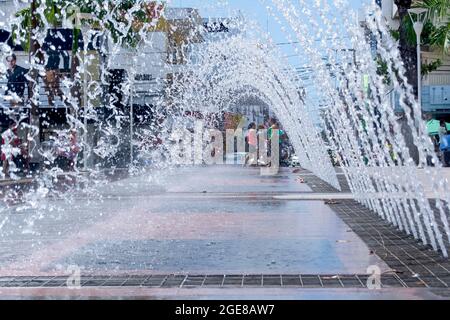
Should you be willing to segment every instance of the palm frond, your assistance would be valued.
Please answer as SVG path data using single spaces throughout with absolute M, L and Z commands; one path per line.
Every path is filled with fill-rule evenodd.
M 450 45 L 450 23 L 446 23 L 448 24 L 442 26 L 438 28 L 431 34 L 430 39 L 430 43 L 433 47 L 438 48 L 444 53 L 449 53 Z
M 414 30 L 413 24 L 409 16 L 405 16 L 402 23 L 405 27 L 406 31 L 406 41 L 407 41 L 409 45 L 413 46 L 417 45 L 417 41 L 416 34 Z
M 427 8 L 429 11 L 430 17 L 432 21 L 436 24 L 447 18 L 449 14 L 450 8 L 450 0 L 422 0 L 418 1 L 414 1 L 413 6 L 414 7 L 418 7 Z

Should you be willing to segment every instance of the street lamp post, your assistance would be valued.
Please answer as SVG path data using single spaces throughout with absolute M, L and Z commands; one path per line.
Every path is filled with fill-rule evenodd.
M 421 60 L 421 35 L 423 31 L 426 21 L 428 17 L 428 10 L 424 8 L 413 8 L 408 10 L 409 15 L 412 22 L 413 22 L 413 26 L 416 34 L 417 44 L 417 66 L 418 88 L 418 103 L 421 108 L 422 106 L 422 83 Z

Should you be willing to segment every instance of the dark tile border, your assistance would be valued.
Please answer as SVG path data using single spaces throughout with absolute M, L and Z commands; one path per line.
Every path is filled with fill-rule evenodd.
M 328 206 L 362 239 L 373 253 L 377 255 L 392 269 L 391 273 L 395 275 L 396 279 L 384 280 L 394 285 L 398 284 L 398 278 L 403 287 L 450 288 L 450 260 L 442 257 L 440 253 L 435 251 L 429 246 L 425 246 L 414 238 L 399 230 L 394 226 L 382 219 L 374 212 L 353 200 L 338 200 Z M 312 190 L 317 193 L 338 193 L 340 192 L 314 175 L 304 177 L 305 181 Z M 341 192 L 350 192 L 346 179 L 344 175 L 338 175 L 343 191 Z M 430 204 L 435 213 L 438 227 L 442 229 L 439 214 L 434 201 L 430 199 Z M 445 244 L 450 252 L 450 244 L 444 239 Z
M 367 281 L 368 275 L 358 275 L 354 274 L 346 275 L 294 275 L 289 275 L 151 275 L 129 276 L 82 276 L 80 281 L 81 287 L 129 287 L 164 288 L 258 288 L 276 287 L 283 288 L 323 288 L 327 289 L 342 288 L 367 288 Z M 29 288 L 58 287 L 67 287 L 67 280 L 63 277 L 0 277 L 0 287 Z M 404 288 L 411 287 L 398 276 L 394 274 L 381 276 L 381 288 Z M 413 288 L 417 286 L 411 282 Z
M 349 193 L 351 192 L 348 182 L 344 174 L 338 174 L 337 177 L 342 190 L 340 191 L 333 187 L 316 176 L 311 174 L 306 174 L 302 172 L 298 175 L 304 179 L 305 183 L 316 193 L 338 193 L 342 192 Z
M 365 242 L 372 252 L 380 257 L 407 285 L 431 287 L 441 287 L 450 288 L 450 260 L 442 257 L 439 252 L 435 252 L 431 247 L 425 246 L 411 236 L 409 236 L 383 220 L 370 210 L 353 200 L 339 200 L 338 203 L 329 205 L 338 216 Z

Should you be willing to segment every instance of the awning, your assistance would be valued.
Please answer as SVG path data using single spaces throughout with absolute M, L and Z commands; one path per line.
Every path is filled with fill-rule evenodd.
M 12 40 L 10 32 L 0 29 L 0 43 L 5 43 L 15 51 L 24 51 L 24 49 L 19 45 L 15 46 Z
M 73 35 L 73 29 L 57 28 L 59 29 L 49 29 L 43 45 L 44 50 L 46 50 L 53 45 L 56 49 L 63 51 L 72 51 Z M 14 46 L 11 36 L 10 32 L 0 29 L 0 43 L 6 43 L 15 51 L 25 51 L 21 46 Z M 80 36 L 78 42 L 78 46 L 81 50 L 84 46 L 83 36 L 80 30 Z M 88 45 L 88 50 L 95 50 L 93 40 Z M 98 42 L 95 47 L 99 48 L 99 41 L 98 37 L 94 37 L 94 41 Z
M 440 125 L 440 121 L 435 119 L 433 119 L 427 122 L 427 131 L 429 135 L 437 135 L 439 131 Z M 446 123 L 447 129 L 448 130 L 450 131 L 450 123 Z

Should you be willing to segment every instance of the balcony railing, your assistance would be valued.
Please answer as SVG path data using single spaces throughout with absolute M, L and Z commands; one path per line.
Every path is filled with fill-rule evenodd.
M 157 79 L 153 79 L 149 80 L 145 80 L 133 81 L 132 86 L 133 104 L 149 104 L 154 97 L 161 97 L 164 93 L 164 83 L 160 83 Z M 51 87 L 47 86 L 41 78 L 38 84 L 39 89 L 38 104 L 39 109 L 50 109 L 67 108 L 70 106 L 64 103 L 58 95 L 54 91 L 53 104 L 50 104 L 49 99 L 49 94 Z M 25 89 L 24 96 L 21 102 L 12 104 L 13 92 L 6 95 L 7 89 L 7 79 L 0 79 L 0 108 L 20 107 L 24 108 L 28 105 L 28 84 L 25 84 Z M 59 87 L 64 95 L 68 97 L 70 96 L 69 91 L 70 90 L 63 85 L 63 79 L 69 76 L 69 74 L 62 74 L 59 81 Z M 108 85 L 102 85 L 97 81 L 89 81 L 89 88 L 92 88 L 93 84 L 97 84 L 103 93 L 109 90 Z M 99 96 L 96 97 L 97 103 L 94 103 L 93 99 L 88 96 L 88 98 L 92 104 L 100 104 L 99 100 Z M 83 99 L 83 83 L 81 83 L 81 91 L 80 98 Z M 126 98 L 129 100 L 130 96 Z

